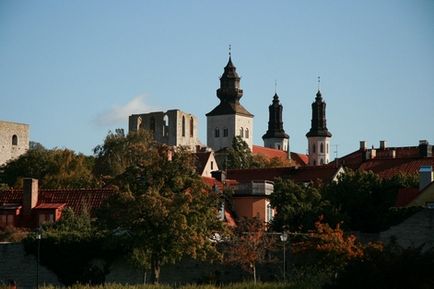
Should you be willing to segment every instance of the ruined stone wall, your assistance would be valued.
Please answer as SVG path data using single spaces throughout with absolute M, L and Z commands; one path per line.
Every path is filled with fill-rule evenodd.
M 4 121 L 0 121 L 0 166 L 4 164 L 8 161 L 16 158 L 25 153 L 29 148 L 29 125 L 25 124 Z

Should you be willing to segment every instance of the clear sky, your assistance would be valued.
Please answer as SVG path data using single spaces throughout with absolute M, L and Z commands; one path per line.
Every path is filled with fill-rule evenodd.
M 327 125 L 333 135 L 331 145 L 338 145 L 338 155 L 342 156 L 358 148 L 360 140 L 367 140 L 370 147 L 385 139 L 393 146 L 417 145 L 420 138 L 434 143 L 434 0 L 298 1 L 214 1 L 210 0 L 184 1 L 113 1 L 79 0 L 73 1 L 51 0 L 26 1 L 0 0 L 0 119 L 31 124 L 31 139 L 49 147 L 65 147 L 90 155 L 94 147 L 101 143 L 109 130 L 127 128 L 128 114 L 178 108 L 198 116 L 201 142 L 206 143 L 206 114 L 218 104 L 216 93 L 221 75 L 228 59 L 228 45 L 232 44 L 232 59 L 240 75 L 244 95 L 240 102 L 254 115 L 254 143 L 262 145 L 261 137 L 267 129 L 268 111 L 277 82 L 277 92 L 284 107 L 284 127 L 289 136 L 292 151 L 305 153 L 307 148 L 306 132 L 310 129 L 311 109 L 317 87 L 317 76 L 321 75 L 321 92 L 327 104 Z

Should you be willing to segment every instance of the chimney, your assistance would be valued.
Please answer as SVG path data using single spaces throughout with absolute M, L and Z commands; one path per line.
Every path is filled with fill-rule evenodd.
M 23 214 L 25 215 L 29 215 L 31 214 L 31 210 L 37 205 L 38 199 L 38 179 L 26 178 L 24 179 L 23 190 Z
M 386 150 L 387 144 L 385 140 L 381 140 L 380 143 L 380 149 L 384 150 L 385 148 Z
M 419 143 L 419 147 L 418 145 L 419 151 L 419 156 L 422 157 L 432 157 L 432 145 L 429 145 L 428 141 L 426 140 L 420 140 Z
M 226 172 L 221 170 L 217 170 L 219 171 L 212 171 L 211 174 L 212 177 L 221 182 L 225 182 L 226 178 Z
M 367 148 L 367 142 L 365 141 L 360 141 L 360 149 L 361 151 L 365 151 Z
M 433 182 L 433 171 L 431 166 L 421 166 L 419 170 L 419 191 L 423 190 L 424 188 L 432 182 Z

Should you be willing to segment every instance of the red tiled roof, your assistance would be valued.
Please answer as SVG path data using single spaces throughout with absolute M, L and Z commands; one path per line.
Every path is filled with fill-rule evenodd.
M 233 216 L 232 215 L 229 211 L 225 210 L 224 213 L 225 220 L 227 224 L 231 227 L 236 227 L 236 223 Z
M 241 183 L 248 182 L 256 180 L 273 180 L 280 177 L 283 178 L 288 177 L 294 181 L 298 183 L 303 182 L 317 182 L 319 181 L 325 183 L 331 181 L 336 174 L 339 168 L 331 166 L 313 166 L 311 167 L 307 166 L 298 168 L 292 167 L 272 168 L 250 169 L 232 169 L 228 170 L 227 175 L 230 179 L 233 179 Z
M 399 190 L 396 198 L 395 207 L 404 207 L 406 206 L 417 197 L 420 193 L 418 188 L 401 188 Z
M 291 160 L 295 161 L 297 165 L 301 166 L 305 166 L 308 165 L 309 161 L 309 159 L 308 155 L 304 154 L 297 153 L 293 152 L 291 152 Z
M 288 160 L 288 152 L 272 148 L 262 147 L 264 146 L 253 145 L 252 152 L 254 154 L 261 155 L 268 159 L 278 158 L 279 159 L 284 160 Z M 291 152 L 290 154 L 292 162 L 293 160 L 297 166 L 304 166 L 308 164 L 308 156 L 304 154 L 294 153 L 296 152 Z
M 114 189 L 40 189 L 38 196 L 38 202 L 37 206 L 41 204 L 66 204 L 67 207 L 71 207 L 76 212 L 81 212 L 84 210 L 89 210 L 91 211 L 101 206 L 103 201 L 115 192 Z M 22 204 L 23 190 L 5 190 L 0 192 L 0 203 L 18 203 Z
M 66 206 L 66 204 L 64 203 L 41 203 L 34 208 L 37 209 L 56 209 L 61 208 Z
M 371 171 L 377 174 L 382 178 L 387 179 L 399 174 L 417 174 L 421 166 L 434 166 L 434 157 L 427 157 L 423 158 L 401 158 L 379 159 L 371 159 L 364 162 L 358 168 L 364 171 Z
M 271 148 L 264 147 L 256 145 L 253 145 L 252 149 L 252 153 L 261 155 L 269 159 L 276 158 L 285 159 L 283 160 L 288 160 L 288 153 L 285 151 L 280 150 Z

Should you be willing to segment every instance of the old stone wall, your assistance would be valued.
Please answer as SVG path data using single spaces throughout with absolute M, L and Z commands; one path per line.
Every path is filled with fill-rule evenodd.
M 0 166 L 4 164 L 8 161 L 16 158 L 25 153 L 29 148 L 29 125 L 25 124 L 4 121 L 0 121 Z

